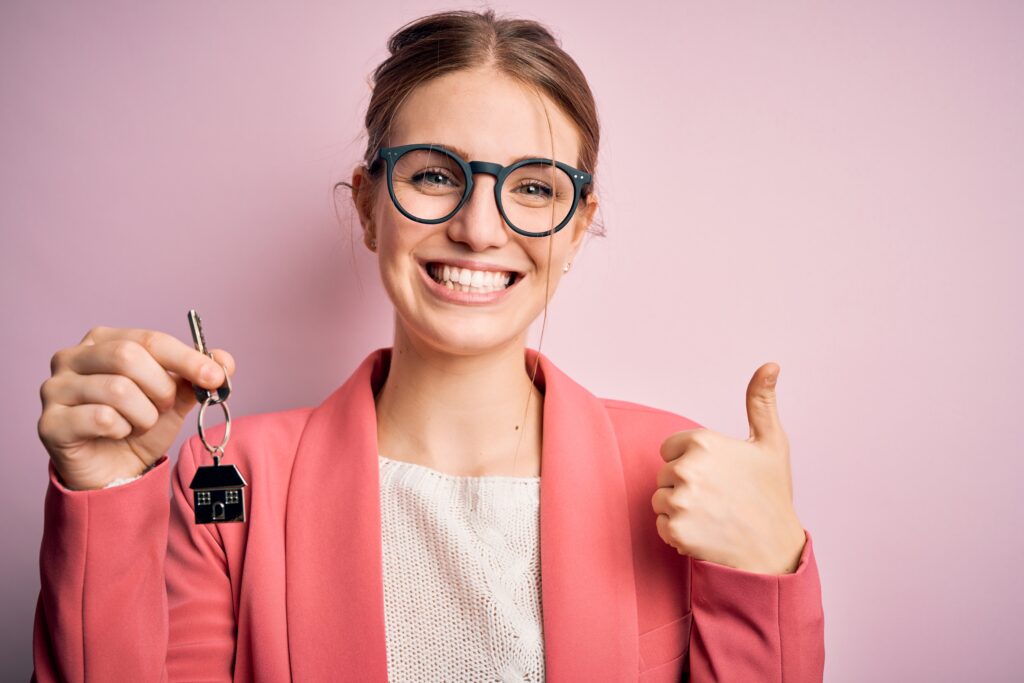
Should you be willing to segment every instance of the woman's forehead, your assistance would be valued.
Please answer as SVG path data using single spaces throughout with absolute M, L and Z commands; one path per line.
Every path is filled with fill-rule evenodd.
M 578 135 L 574 124 L 551 99 L 532 90 L 517 81 L 492 70 L 455 71 L 418 86 L 405 100 L 394 119 L 388 146 L 417 143 L 437 143 L 463 152 L 466 160 L 483 160 L 506 164 L 525 155 L 559 159 L 574 163 L 578 155 Z M 552 154 L 552 134 L 554 139 L 554 149 Z M 548 117 L 551 127 L 549 134 Z

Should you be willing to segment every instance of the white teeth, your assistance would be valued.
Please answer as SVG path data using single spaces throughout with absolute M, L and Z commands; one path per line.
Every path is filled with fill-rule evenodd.
M 427 267 L 428 273 L 433 279 L 451 289 L 469 292 L 486 292 L 506 288 L 512 279 L 511 274 L 507 272 L 479 271 L 455 267 L 445 264 L 441 266 L 434 263 Z

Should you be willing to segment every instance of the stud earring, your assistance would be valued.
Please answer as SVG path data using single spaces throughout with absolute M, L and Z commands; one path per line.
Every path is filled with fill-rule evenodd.
M 566 273 L 569 271 L 571 265 L 571 261 L 566 263 L 563 269 L 563 272 Z
M 371 249 L 375 249 L 377 244 L 376 239 L 371 239 L 370 241 L 370 245 Z

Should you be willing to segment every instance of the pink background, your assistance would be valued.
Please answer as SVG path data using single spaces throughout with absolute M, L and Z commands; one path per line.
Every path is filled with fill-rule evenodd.
M 594 393 L 673 409 L 729 436 L 747 438 L 744 391 L 754 370 L 767 360 L 780 363 L 780 415 L 791 440 L 797 512 L 814 537 L 824 590 L 828 681 L 1007 681 L 1024 668 L 1022 431 L 1021 427 L 1024 182 L 1024 4 L 1010 2 L 683 3 L 531 1 L 491 5 L 547 22 L 590 77 L 604 126 L 597 186 L 608 236 L 589 240 L 550 308 L 542 351 Z M 435 9 L 479 4 L 295 2 L 7 2 L 0 7 L 0 209 L 4 371 L 3 594 L 0 641 L 4 680 L 28 677 L 47 456 L 37 438 L 38 391 L 55 350 L 76 344 L 92 325 L 155 327 L 189 341 L 186 311 L 200 310 L 211 345 L 230 349 L 239 363 L 231 409 L 238 415 L 319 403 L 373 347 L 391 343 L 392 313 L 370 254 L 354 239 L 356 223 L 349 210 L 334 215 L 329 187 L 349 174 L 365 143 L 361 128 L 371 69 L 386 56 L 385 39 L 401 24 Z

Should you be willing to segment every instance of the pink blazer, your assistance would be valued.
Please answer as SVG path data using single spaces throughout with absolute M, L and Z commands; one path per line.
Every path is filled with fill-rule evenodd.
M 213 462 L 195 435 L 184 442 L 173 470 L 166 454 L 154 469 L 130 484 L 109 489 L 74 492 L 63 487 L 51 465 L 40 556 L 41 584 L 33 635 L 34 681 L 387 681 L 377 449 L 374 394 L 388 374 L 391 347 L 371 351 L 350 377 L 318 406 L 235 418 L 225 461 L 236 463 L 246 478 L 247 523 L 194 526 L 189 484 L 197 466 Z M 682 555 L 659 539 L 651 503 L 662 440 L 672 432 L 701 426 L 677 414 L 630 402 L 595 397 L 541 354 L 536 384 L 544 394 L 540 513 L 543 632 L 547 681 L 552 683 L 654 681 L 743 681 L 822 681 L 824 660 L 823 617 L 819 577 L 809 533 L 795 574 L 756 574 Z M 221 441 L 223 424 L 209 430 L 212 443 Z M 539 352 L 526 348 L 527 368 Z

